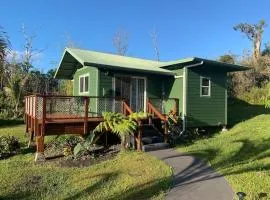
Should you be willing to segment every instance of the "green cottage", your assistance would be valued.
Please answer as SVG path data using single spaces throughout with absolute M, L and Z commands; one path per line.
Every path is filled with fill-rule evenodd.
M 163 114 L 168 114 L 171 110 L 171 106 L 174 100 L 177 100 L 177 112 L 182 117 L 184 130 L 187 127 L 227 126 L 227 92 L 226 85 L 228 72 L 239 71 L 249 69 L 246 67 L 219 62 L 195 57 L 167 62 L 162 62 L 104 53 L 72 48 L 66 48 L 54 78 L 73 80 L 73 96 L 80 96 L 103 97 L 115 97 L 124 98 L 133 112 L 148 111 L 148 106 L 147 102 L 151 101 L 152 105 Z M 107 111 L 113 112 L 117 110 L 117 105 L 112 101 L 105 101 L 99 102 L 98 98 L 95 100 L 91 100 L 90 109 L 90 115 L 97 116 L 102 112 Z

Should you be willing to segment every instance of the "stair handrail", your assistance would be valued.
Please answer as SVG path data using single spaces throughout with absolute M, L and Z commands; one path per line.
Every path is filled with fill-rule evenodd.
M 123 114 L 126 115 L 131 114 L 134 112 L 132 110 L 126 102 L 124 98 L 122 101 L 123 105 Z
M 147 104 L 147 112 L 151 114 L 155 115 L 163 121 L 167 121 L 167 117 L 165 116 L 156 109 L 152 104 L 150 100 L 151 99 L 148 99 Z

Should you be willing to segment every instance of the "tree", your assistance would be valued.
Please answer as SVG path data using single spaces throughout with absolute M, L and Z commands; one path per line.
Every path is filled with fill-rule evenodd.
M 157 28 L 153 28 L 152 33 L 151 31 L 150 36 L 152 40 L 152 42 L 154 49 L 156 55 L 157 61 L 160 61 L 160 53 L 158 43 L 158 33 L 156 29 Z
M 234 55 L 229 54 L 225 54 L 221 56 L 218 58 L 218 61 L 230 64 L 235 64 L 236 63 L 235 59 L 236 60 Z
M 7 51 L 9 48 L 10 44 L 5 31 L 3 31 L 3 29 L 0 25 L 0 62 L 3 62 L 6 55 Z
M 4 32 L 1 26 L 0 27 L 0 89 L 4 88 L 3 87 L 4 75 L 4 67 L 5 57 L 8 52 L 10 44 L 10 43 L 6 35 L 6 34 L 5 30 Z
M 13 60 L 14 61 L 5 64 L 5 76 L 7 80 L 7 84 L 5 88 L 5 90 L 9 97 L 11 101 L 10 103 L 14 109 L 13 114 L 14 114 L 14 118 L 17 118 L 20 114 L 19 107 L 22 102 L 22 98 L 26 82 L 27 82 L 28 78 L 28 73 L 24 71 L 25 65 L 22 63 L 17 63 L 16 60 L 15 54 Z
M 35 34 L 28 34 L 24 26 L 23 25 L 21 31 L 24 37 L 24 48 L 22 57 L 18 60 L 18 55 L 14 52 L 12 56 L 13 57 L 11 62 L 5 62 L 4 66 L 5 74 L 5 78 L 7 83 L 5 88 L 8 95 L 12 102 L 10 103 L 13 105 L 14 111 L 14 118 L 18 117 L 21 113 L 19 109 L 22 103 L 23 97 L 27 90 L 26 84 L 30 81 L 29 80 L 31 73 L 31 69 L 33 69 L 33 56 L 41 52 L 40 50 L 34 49 L 33 45 L 33 41 L 36 36 Z
M 263 20 L 261 20 L 256 24 L 240 23 L 233 27 L 235 31 L 239 31 L 245 34 L 250 41 L 252 41 L 253 45 L 253 56 L 254 60 L 256 60 L 260 57 L 261 53 L 261 45 L 262 37 L 264 30 L 267 25 L 265 21 Z
M 116 53 L 123 56 L 126 55 L 128 48 L 128 33 L 124 30 L 118 30 L 115 34 L 113 38 L 113 46 L 115 47 L 116 51 Z
M 270 42 L 269 42 L 265 44 L 265 48 L 263 49 L 261 54 L 263 55 L 261 56 L 266 56 L 266 55 L 270 56 Z

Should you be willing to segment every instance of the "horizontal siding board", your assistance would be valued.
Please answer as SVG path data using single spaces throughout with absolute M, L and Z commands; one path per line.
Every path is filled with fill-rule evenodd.
M 98 96 L 98 74 L 98 69 L 94 67 L 87 67 L 89 66 L 78 69 L 75 73 L 73 79 L 74 82 L 72 83 L 74 84 L 73 95 L 78 96 L 80 95 L 79 90 L 79 77 L 82 75 L 87 74 L 91 75 L 89 77 L 89 81 L 88 86 L 89 90 L 88 93 L 82 95 L 85 96 Z M 90 99 L 89 109 L 90 113 L 94 113 L 96 112 L 97 100 L 95 99 Z
M 187 101 L 187 114 L 188 126 L 192 127 L 209 126 L 222 124 L 226 124 L 225 115 L 225 100 L 226 78 L 226 72 L 220 72 L 216 71 L 214 72 L 208 69 L 207 66 L 201 66 L 188 69 Z M 211 97 L 200 97 L 200 78 L 201 76 L 205 77 L 209 77 L 211 80 Z

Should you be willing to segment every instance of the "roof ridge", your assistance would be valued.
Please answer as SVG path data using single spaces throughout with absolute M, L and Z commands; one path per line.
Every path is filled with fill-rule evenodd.
M 128 58 L 141 60 L 145 61 L 154 62 L 158 64 L 164 64 L 168 61 L 158 61 L 144 58 L 129 56 L 124 55 L 120 55 L 113 53 L 99 51 L 91 50 L 80 48 L 67 47 L 64 49 L 68 49 L 72 51 L 72 49 L 77 50 L 89 52 L 96 53 L 105 54 L 111 56 L 119 57 L 124 58 Z

